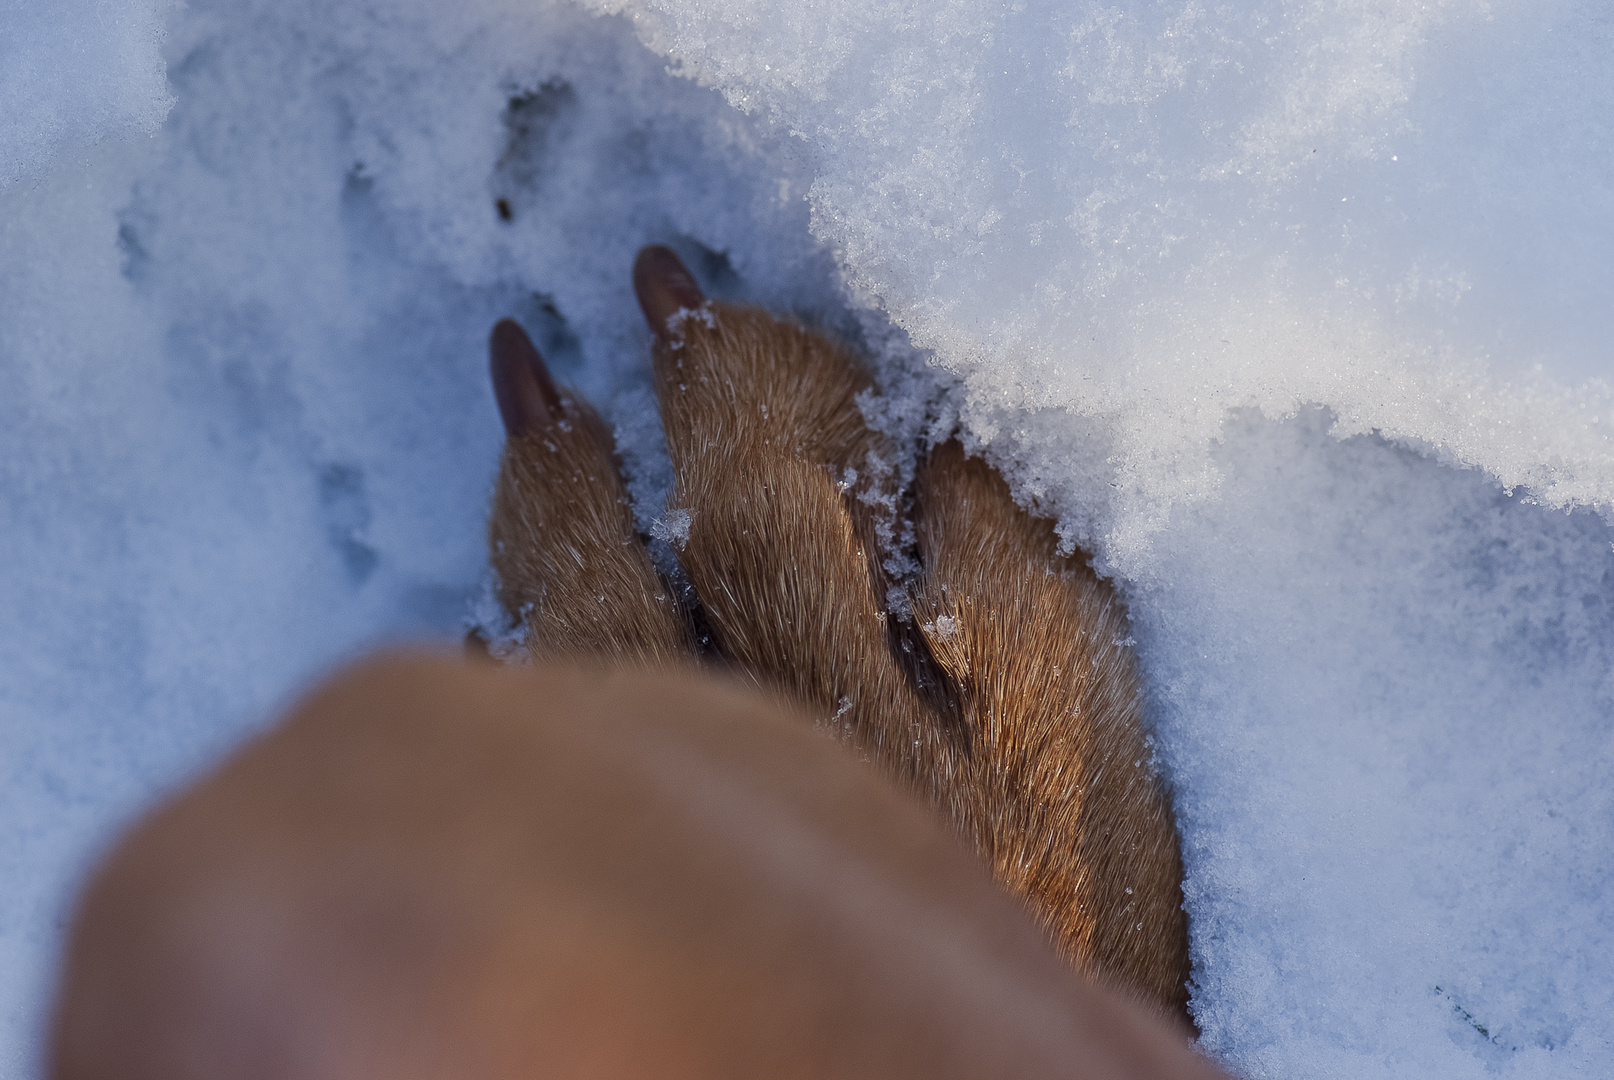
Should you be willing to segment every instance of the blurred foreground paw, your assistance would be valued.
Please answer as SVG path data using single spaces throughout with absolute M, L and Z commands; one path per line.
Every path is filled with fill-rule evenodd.
M 1217 1075 L 1169 1025 L 1095 987 L 1052 956 L 1040 932 L 932 816 L 775 700 L 697 672 L 548 663 L 523 672 L 417 653 L 368 661 L 334 677 L 205 780 L 144 819 L 94 873 L 75 917 L 48 1050 L 50 1080 L 705 1080 L 769 1077 L 962 1079 L 1055 1077 L 1211 1080 Z

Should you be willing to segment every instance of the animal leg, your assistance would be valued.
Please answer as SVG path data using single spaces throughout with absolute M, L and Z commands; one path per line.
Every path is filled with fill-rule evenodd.
M 644 665 L 669 664 L 689 657 L 688 639 L 676 605 L 659 578 L 634 527 L 628 495 L 616 463 L 611 434 L 590 404 L 556 387 L 535 347 L 516 323 L 506 319 L 496 326 L 490 339 L 491 375 L 508 434 L 489 525 L 490 557 L 504 608 L 526 626 L 529 647 L 535 656 L 595 656 Z
M 1002 478 L 954 442 L 935 449 L 918 480 L 918 538 L 925 572 L 913 604 L 933 653 L 959 687 L 968 741 L 955 809 L 999 880 L 1028 901 L 1068 957 L 1092 977 L 1186 1018 L 1187 932 L 1181 892 L 1182 865 L 1169 803 L 1142 735 L 1141 699 L 1124 617 L 1113 591 L 1081 562 L 1061 556 L 1052 527 L 1016 507 Z

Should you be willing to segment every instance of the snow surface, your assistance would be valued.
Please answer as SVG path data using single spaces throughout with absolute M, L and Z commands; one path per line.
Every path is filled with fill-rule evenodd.
M 504 314 L 523 320 L 555 366 L 617 422 L 647 529 L 668 484 L 627 267 L 644 242 L 674 243 L 714 294 L 792 309 L 866 346 L 893 393 L 869 411 L 908 435 L 954 422 L 1125 589 L 1186 847 L 1198 1017 L 1206 1048 L 1246 1076 L 1595 1077 L 1614 1070 L 1614 723 L 1614 398 L 1607 383 L 1614 318 L 1614 16 L 1594 0 L 1287 0 L 973 4 L 955 0 L 589 0 L 598 12 L 525 0 L 76 0 L 11 0 L 0 22 L 0 537 L 0 1077 L 34 1076 L 66 903 L 89 858 L 134 814 L 262 724 L 309 676 L 378 641 L 453 634 L 486 603 L 481 528 L 501 433 L 484 372 L 486 329 Z
M 50 4 L 9 0 L 0 7 L 0 102 L 0 183 L 12 182 L 47 165 L 53 157 L 119 133 L 156 131 L 174 102 L 167 85 L 161 49 L 165 17 L 175 0 L 56 0 Z

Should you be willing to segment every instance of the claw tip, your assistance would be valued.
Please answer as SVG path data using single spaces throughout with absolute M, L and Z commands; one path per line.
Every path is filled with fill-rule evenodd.
M 521 326 L 507 317 L 495 324 L 489 339 L 491 381 L 508 437 L 514 437 L 548 425 L 562 415 L 562 405 L 560 396 L 539 352 Z
M 672 249 L 662 245 L 652 245 L 641 249 L 632 268 L 634 289 L 642 310 L 652 330 L 661 338 L 668 334 L 668 319 L 681 310 L 697 310 L 707 301 L 693 276 Z

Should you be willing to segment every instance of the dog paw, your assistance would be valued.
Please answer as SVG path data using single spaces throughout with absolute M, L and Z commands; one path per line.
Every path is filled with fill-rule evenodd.
M 856 398 L 874 385 L 859 358 L 830 339 L 756 309 L 708 301 L 673 251 L 652 246 L 634 266 L 634 287 L 652 332 L 655 385 L 675 474 L 678 556 L 722 665 L 809 708 L 826 728 L 936 807 L 1043 922 L 1060 951 L 1085 972 L 1169 1013 L 1186 1016 L 1187 943 L 1178 844 L 1167 798 L 1144 742 L 1141 698 L 1123 613 L 1112 590 L 1081 562 L 1060 555 L 1052 527 L 1016 507 L 1003 480 L 952 442 L 933 449 L 912 491 L 921 574 L 913 581 L 892 583 L 885 559 L 900 527 L 892 447 L 865 423 Z M 536 351 L 515 323 L 503 322 L 492 336 L 492 376 L 509 437 L 493 507 L 489 547 L 503 602 L 537 655 L 589 654 L 642 664 L 696 663 L 688 627 L 693 613 L 680 608 L 637 536 L 608 432 L 590 406 L 555 386 Z M 910 624 L 888 610 L 894 583 L 912 611 Z

